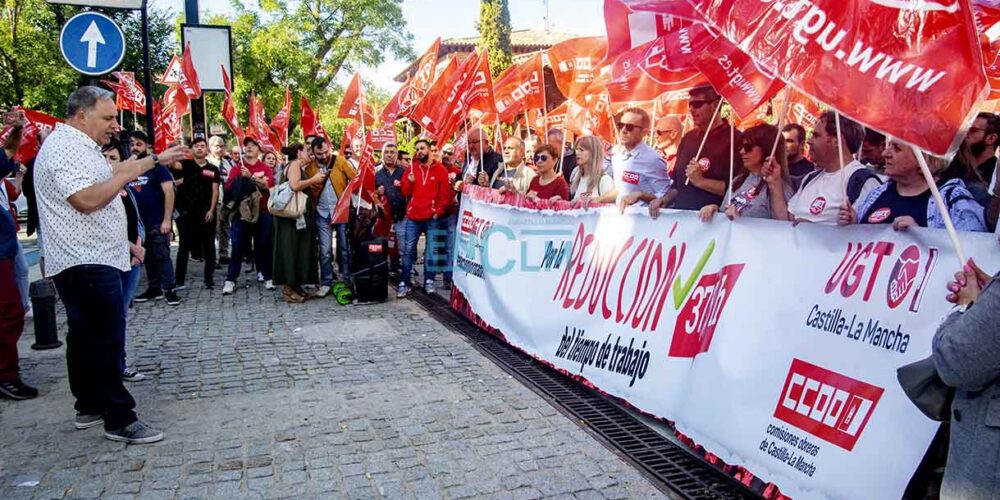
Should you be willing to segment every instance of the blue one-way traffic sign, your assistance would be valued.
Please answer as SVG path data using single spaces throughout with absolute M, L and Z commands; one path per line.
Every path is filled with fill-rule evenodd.
M 84 74 L 93 76 L 107 74 L 121 63 L 125 52 L 125 39 L 121 28 L 107 16 L 94 12 L 83 12 L 71 18 L 62 28 L 59 42 L 62 55 L 71 67 Z

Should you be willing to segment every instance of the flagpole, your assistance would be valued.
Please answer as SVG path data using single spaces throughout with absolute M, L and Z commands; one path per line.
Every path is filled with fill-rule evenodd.
M 846 196 L 846 174 L 843 161 L 843 145 L 839 111 L 835 111 L 838 153 L 838 163 L 840 167 L 840 174 L 841 182 Z
M 918 148 L 911 146 L 913 154 L 916 158 L 925 180 L 930 188 L 931 192 L 944 223 L 961 265 L 965 265 L 967 261 L 963 251 L 950 215 L 942 198 L 933 176 L 930 171 L 923 154 Z
M 566 137 L 568 133 L 565 121 L 562 130 L 562 135 L 563 135 L 561 148 L 559 152 L 559 157 L 558 161 L 559 171 L 560 174 L 565 175 L 562 171 L 563 165 L 563 160 L 565 156 Z
M 726 195 L 725 197 L 727 201 L 723 206 L 724 207 L 732 203 L 732 198 L 734 178 L 735 136 L 735 128 L 731 122 L 730 125 L 730 144 L 729 179 L 726 191 Z
M 786 117 L 791 97 L 790 92 L 791 87 L 786 86 L 785 93 L 785 97 L 777 123 L 777 135 L 767 158 L 773 158 L 779 142 L 783 140 L 782 131 Z
M 699 161 L 702 152 L 706 142 L 708 136 L 712 126 L 721 109 L 724 100 L 720 97 L 720 101 L 712 116 L 708 125 L 708 130 L 704 130 L 704 134 L 699 147 L 694 158 L 695 161 Z M 690 185 L 690 178 L 686 176 L 685 185 Z M 684 165 L 683 168 L 687 168 Z
M 659 97 L 657 96 L 654 100 L 653 105 L 653 109 L 651 125 L 649 138 L 651 145 L 655 146 L 656 144 L 654 135 L 656 126 L 657 112 Z

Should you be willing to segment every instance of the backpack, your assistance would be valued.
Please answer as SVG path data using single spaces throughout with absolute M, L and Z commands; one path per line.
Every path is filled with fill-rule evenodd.
M 881 179 L 872 169 L 866 167 L 857 170 L 851 174 L 848 180 L 846 191 L 849 203 L 853 205 L 858 199 L 865 184 L 872 178 L 878 180 L 880 185 L 884 183 Z M 813 180 L 817 178 L 824 170 L 816 170 L 804 176 L 801 183 L 799 190 L 803 189 Z

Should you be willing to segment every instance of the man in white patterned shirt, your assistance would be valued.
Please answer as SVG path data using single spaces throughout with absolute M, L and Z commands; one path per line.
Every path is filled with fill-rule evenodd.
M 110 165 L 101 153 L 101 146 L 108 143 L 118 128 L 114 94 L 98 87 L 86 86 L 74 91 L 68 99 L 66 124 L 59 124 L 43 145 L 36 159 L 35 182 L 41 229 L 46 235 L 44 250 L 47 272 L 54 280 L 67 314 L 67 364 L 71 391 L 76 399 L 76 428 L 83 429 L 104 423 L 106 438 L 132 444 L 152 443 L 162 439 L 162 432 L 151 429 L 138 420 L 134 411 L 135 401 L 123 385 L 120 365 L 126 326 L 121 274 L 131 268 L 124 207 L 118 200 L 119 193 L 127 183 L 153 168 L 156 162 L 171 163 L 186 155 L 186 148 L 172 148 L 160 154 Z

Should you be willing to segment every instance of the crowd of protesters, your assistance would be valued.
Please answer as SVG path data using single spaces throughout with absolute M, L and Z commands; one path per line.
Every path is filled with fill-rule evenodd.
M 11 159 L 18 145 L 8 142 L 0 152 L 0 177 L 13 176 L 0 187 L 0 395 L 13 399 L 33 399 L 39 392 L 20 378 L 16 345 L 29 312 L 27 262 L 17 237 L 17 216 L 11 202 L 22 193 L 29 200 L 28 233 L 38 233 L 43 273 L 53 279 L 68 316 L 67 362 L 78 430 L 104 424 L 106 438 L 131 443 L 156 442 L 164 435 L 137 419 L 134 400 L 122 381 L 141 381 L 145 375 L 128 366 L 124 353 L 128 308 L 181 304 L 185 287 L 215 288 L 217 271 L 224 277 L 221 295 L 238 294 L 253 286 L 280 291 L 281 299 L 292 305 L 333 295 L 339 303 L 349 302 L 359 245 L 382 235 L 390 242 L 389 273 L 398 298 L 409 296 L 416 281 L 427 292 L 452 288 L 451 266 L 461 193 L 468 184 L 520 195 L 528 199 L 644 207 L 654 219 L 665 209 L 695 210 L 704 222 L 747 217 L 829 225 L 890 224 L 896 231 L 914 227 L 944 228 L 943 210 L 961 231 L 995 231 L 1000 208 L 995 151 L 1000 144 L 1000 117 L 986 112 L 978 114 L 959 153 L 949 162 L 913 150 L 831 111 L 823 112 L 814 126 L 757 124 L 738 131 L 719 111 L 722 98 L 709 86 L 690 90 L 690 130 L 679 117 L 662 117 L 654 123 L 642 108 L 626 108 L 615 117 L 617 145 L 589 135 L 572 138 L 556 127 L 542 137 L 514 134 L 500 144 L 478 126 L 462 132 L 465 150 L 419 136 L 409 147 L 387 142 L 378 153 L 373 205 L 347 189 L 358 173 L 363 144 L 333 145 L 321 137 L 308 137 L 279 151 L 264 151 L 253 137 L 234 145 L 221 136 L 197 137 L 155 154 L 144 132 L 119 130 L 113 93 L 85 86 L 68 97 L 67 122 L 38 137 L 42 144 L 37 158 L 22 166 Z M 984 343 L 997 309 L 979 306 L 965 318 L 954 316 L 942 328 L 963 332 L 935 337 L 935 356 L 945 381 L 959 388 L 974 388 L 988 377 L 962 362 L 969 351 Z M 991 305 L 997 293 L 990 277 L 971 265 L 952 282 L 949 299 L 968 310 L 978 297 Z M 299 200 L 295 213 L 274 211 L 269 198 L 283 196 Z M 352 197 L 347 223 L 341 223 L 334 212 L 343 197 Z M 919 166 L 924 160 L 942 197 L 938 202 Z M 203 267 L 202 284 L 193 283 L 188 272 L 192 259 Z M 418 274 L 420 237 L 424 237 L 423 272 Z M 955 424 L 953 432 L 975 432 L 971 424 Z M 10 125 L 23 126 L 23 117 L 5 116 Z M 147 289 L 137 293 L 143 272 Z

